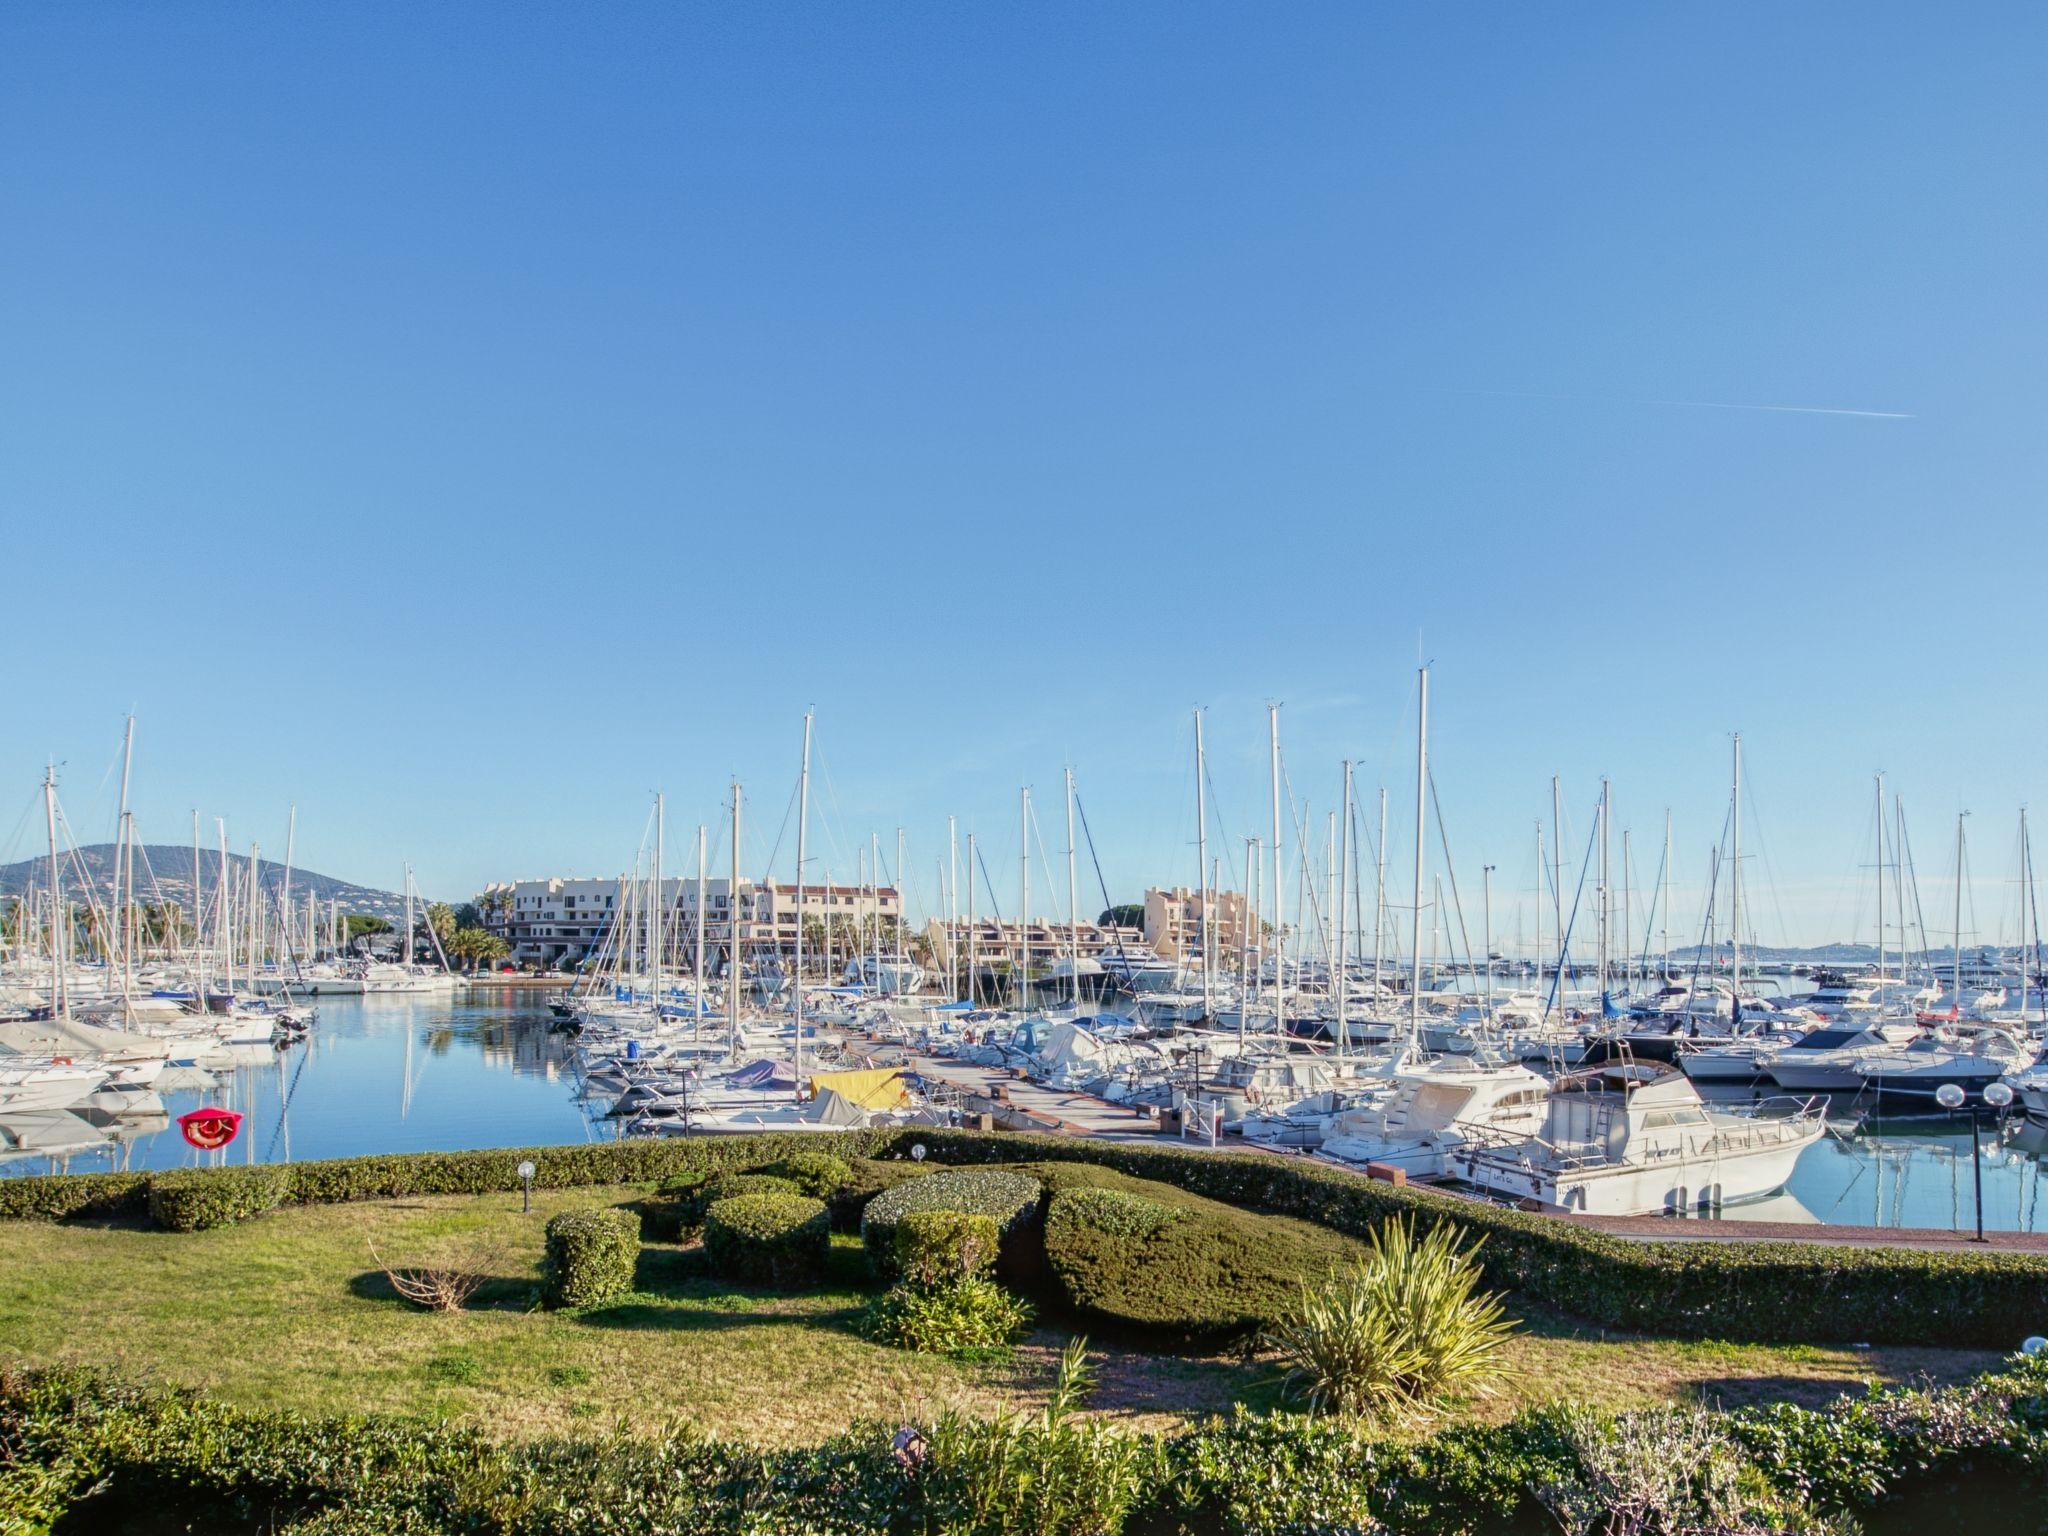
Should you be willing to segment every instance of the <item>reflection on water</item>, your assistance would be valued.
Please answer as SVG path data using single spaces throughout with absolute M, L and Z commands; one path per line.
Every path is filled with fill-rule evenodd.
M 167 1075 L 155 1114 L 94 1124 L 91 1116 L 27 1127 L 29 1144 L 16 1151 L 11 1133 L 0 1126 L 0 1145 L 17 1152 L 0 1166 L 0 1174 L 191 1166 L 204 1161 L 284 1161 L 391 1152 L 561 1143 L 611 1135 L 609 1126 L 593 1127 L 575 1101 L 568 1042 L 550 1032 L 546 993 L 501 987 L 437 996 L 320 999 L 318 1021 L 304 1045 L 280 1052 L 261 1046 L 234 1048 L 229 1065 L 200 1082 Z M 224 1152 L 207 1158 L 185 1144 L 173 1119 L 202 1104 L 240 1110 L 247 1116 L 240 1137 Z
M 137 1104 L 119 1121 L 100 1110 L 48 1111 L 0 1124 L 0 1174 L 183 1166 L 202 1161 L 171 1123 L 177 1115 L 209 1103 L 247 1114 L 241 1137 L 213 1161 L 300 1160 L 386 1152 L 552 1144 L 612 1137 L 615 1123 L 590 1120 L 576 1101 L 569 1040 L 550 1032 L 546 993 L 500 987 L 437 997 L 324 998 L 307 1044 L 283 1052 L 243 1047 L 217 1079 L 180 1084 L 168 1074 L 155 1103 Z M 1830 1114 L 1843 1133 L 1826 1137 L 1804 1153 L 1785 1193 L 1726 1213 L 1737 1218 L 1967 1230 L 1974 1222 L 1969 1120 L 1938 1114 L 1858 1119 L 1858 1106 L 1839 1101 Z M 2016 1117 L 1987 1131 L 1981 1169 L 1986 1229 L 2040 1232 L 2048 1222 L 2041 1191 L 2048 1168 L 2048 1129 Z M 1709 1090 L 1715 1099 L 1750 1097 L 1745 1091 Z

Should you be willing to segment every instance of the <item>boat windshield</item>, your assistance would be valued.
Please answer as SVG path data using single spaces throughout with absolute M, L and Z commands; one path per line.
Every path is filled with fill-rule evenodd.
M 1806 1049 L 1810 1050 L 1838 1048 L 1847 1045 L 1860 1037 L 1864 1032 L 1859 1029 L 1814 1030 L 1794 1043 L 1789 1049 Z

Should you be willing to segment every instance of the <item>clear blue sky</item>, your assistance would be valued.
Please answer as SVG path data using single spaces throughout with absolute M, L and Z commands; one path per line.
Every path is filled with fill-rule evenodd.
M 1955 808 L 1973 808 L 1983 928 L 2004 901 L 2012 819 L 2041 776 L 2048 210 L 2048 12 L 2029 4 L 1198 5 L 10 5 L 0 12 L 0 505 L 8 567 L 0 856 L 30 851 L 41 759 L 54 753 L 81 832 L 105 831 L 121 715 L 138 712 L 141 830 L 176 842 L 192 805 L 274 850 L 296 800 L 306 863 L 385 886 L 409 857 L 431 891 L 629 863 L 656 786 L 685 842 L 737 771 L 750 790 L 749 867 L 764 861 L 793 782 L 802 710 L 817 707 L 832 874 L 869 831 L 909 827 L 913 876 L 928 883 L 949 810 L 981 831 L 1006 904 L 1014 902 L 1017 786 L 1035 785 L 1054 847 L 1061 766 L 1074 764 L 1115 894 L 1193 873 L 1188 707 L 1207 705 L 1222 814 L 1233 838 L 1264 821 L 1264 701 L 1281 699 L 1290 776 L 1321 822 L 1345 754 L 1409 816 L 1413 665 L 1434 658 L 1435 757 L 1468 904 L 1485 860 L 1524 888 L 1555 771 L 1580 838 L 1602 772 L 1640 837 L 1676 811 L 1682 875 L 1698 876 L 1724 811 L 1728 732 L 1744 732 L 1771 888 L 1766 937 L 1825 940 L 1854 927 L 1873 769 L 1905 794 L 1932 907 Z

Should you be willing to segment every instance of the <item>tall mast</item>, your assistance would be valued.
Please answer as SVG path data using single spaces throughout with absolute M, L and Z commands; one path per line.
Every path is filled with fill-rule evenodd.
M 948 913 L 946 952 L 948 990 L 950 999 L 960 1001 L 958 952 L 959 928 L 959 910 L 957 874 L 958 854 L 956 819 L 953 815 L 948 815 L 947 903 Z
M 1284 1031 L 1284 995 L 1286 934 L 1284 920 L 1284 888 L 1282 876 L 1282 846 L 1280 792 L 1280 758 L 1278 728 L 1278 704 L 1269 705 L 1269 726 L 1271 782 L 1272 869 L 1274 949 L 1274 1024 L 1276 1036 Z
M 705 931 L 707 868 L 707 827 L 701 823 L 697 830 L 697 866 L 693 993 L 693 1040 L 700 1034 L 704 1010 L 705 960 Z
M 1884 897 L 1885 871 L 1886 821 L 1883 804 L 1883 773 L 1877 773 L 1875 777 L 1875 809 L 1878 971 L 1878 1000 L 1881 1013 L 1884 1000 L 1884 987 L 1886 952 L 1886 935 Z
M 1483 947 L 1485 951 L 1484 1016 L 1490 1024 L 1492 1018 L 1493 968 L 1491 942 L 1491 875 L 1495 866 L 1488 864 L 1482 866 L 1483 886 Z
M 1067 862 L 1071 964 L 1072 1002 L 1078 1013 L 1081 1003 L 1079 960 L 1079 931 L 1077 903 L 1075 813 L 1074 806 L 1074 774 L 1069 766 L 1065 771 L 1067 833 L 1068 837 Z
M 1610 867 L 1610 803 L 1611 787 L 1608 778 L 1602 777 L 1599 813 L 1600 847 L 1600 887 L 1598 897 L 1598 963 L 1599 983 L 1604 1015 L 1609 973 L 1609 936 L 1611 876 Z
M 739 1005 L 742 971 L 739 906 L 740 868 L 741 801 L 739 781 L 732 780 L 730 877 L 728 911 L 729 916 L 727 979 L 727 1013 L 732 1044 L 736 1050 L 740 1037 L 740 1012 Z
M 1386 888 L 1386 847 L 1388 804 L 1386 787 L 1382 785 L 1379 789 L 1378 839 L 1376 853 L 1376 891 L 1373 957 L 1374 973 L 1374 1007 L 1381 1007 L 1384 994 L 1383 967 L 1382 963 Z
M 650 995 L 655 1019 L 659 1025 L 663 975 L 663 949 L 666 939 L 666 913 L 663 898 L 662 855 L 665 838 L 665 793 L 657 792 L 654 845 L 652 858 L 648 923 Z
M 1535 898 L 1535 943 L 1533 967 L 1535 985 L 1539 992 L 1543 992 L 1541 970 L 1547 953 L 1542 930 L 1543 900 L 1542 878 L 1544 872 L 1546 851 L 1543 825 L 1539 817 L 1535 823 L 1536 887 Z M 1545 994 L 1544 1020 L 1547 1021 L 1554 994 Z
M 1567 943 L 1565 914 L 1562 901 L 1562 853 L 1561 788 L 1559 776 L 1553 775 L 1552 783 L 1553 795 L 1552 851 L 1553 867 L 1553 898 L 1557 945 L 1555 988 L 1553 994 L 1562 1013 L 1566 975 Z
M 1206 1025 L 1213 1017 L 1213 959 L 1211 951 L 1209 872 L 1206 833 L 1205 755 L 1202 711 L 1198 708 L 1193 711 L 1195 735 L 1199 903 L 1199 936 L 1202 958 L 1203 1017 Z
M 1740 1022 L 1741 957 L 1742 932 L 1741 925 L 1741 855 L 1740 851 L 1741 809 L 1741 735 L 1734 733 L 1732 752 L 1730 899 L 1731 977 L 1731 1021 Z
M 1665 817 L 1662 868 L 1662 890 L 1659 901 L 1662 927 L 1662 974 L 1660 978 L 1660 987 L 1669 983 L 1671 971 L 1669 922 L 1670 918 L 1669 903 L 1672 844 L 1672 827 L 1671 812 L 1667 806 Z
M 1246 837 L 1245 891 L 1245 907 L 1240 946 L 1240 986 L 1238 1002 L 1238 1033 L 1241 1046 L 1245 1034 L 1246 1018 L 1250 1000 L 1249 978 L 1244 974 L 1251 969 L 1253 950 L 1253 930 L 1257 923 L 1256 910 L 1257 872 L 1255 864 L 1256 839 Z
M 61 881 L 57 839 L 56 806 L 54 787 L 54 763 L 52 759 L 47 765 L 44 792 L 48 838 L 48 858 L 50 901 L 50 948 L 52 981 L 51 988 L 53 1016 L 60 1019 L 68 1017 L 68 985 L 63 959 Z
M 414 925 L 415 921 L 411 865 L 407 863 L 404 867 L 404 924 L 403 957 L 404 963 L 409 969 L 414 962 Z
M 291 876 L 295 851 L 296 806 L 294 802 L 289 809 L 286 853 L 279 902 L 281 933 L 285 962 L 295 964 L 297 951 L 292 935 L 294 916 L 291 900 Z
M 804 886 L 807 849 L 808 783 L 814 713 L 807 711 L 804 717 L 799 789 L 795 892 L 795 940 L 793 993 L 794 1065 L 797 1098 L 801 1099 L 803 1088 L 803 1000 Z
M 1955 1008 L 1960 1011 L 1961 993 L 1961 970 L 1960 947 L 1965 848 L 1964 837 L 1964 821 L 1967 811 L 1959 811 L 1957 818 L 1956 849 L 1956 872 L 1954 894 L 1954 912 L 1952 960 L 1952 1000 Z
M 1353 764 L 1347 758 L 1343 764 L 1343 790 L 1339 837 L 1335 951 L 1332 980 L 1336 993 L 1335 1005 L 1338 1059 L 1342 1060 L 1348 1051 L 1348 1026 L 1347 1013 L 1348 971 L 1345 945 L 1349 887 L 1347 876 L 1351 846 L 1353 779 Z
M 1425 856 L 1425 821 L 1427 790 L 1428 666 L 1419 669 L 1418 741 L 1414 857 L 1414 902 L 1411 965 L 1410 1033 L 1403 1061 L 1414 1060 L 1419 1054 L 1422 967 L 1420 921 L 1423 899 Z
M 1632 887 L 1631 838 L 1629 829 L 1625 828 L 1623 835 L 1623 869 L 1622 938 L 1624 957 L 1624 995 L 1632 995 L 1635 989 L 1632 937 Z
M 202 941 L 203 899 L 199 814 L 195 808 L 191 811 L 192 827 L 192 952 L 194 959 L 194 992 L 198 1007 L 203 1011 L 205 1007 L 205 978 L 204 949 Z
M 1017 1006 L 1023 1006 L 1029 971 L 1030 920 L 1029 913 L 1030 887 L 1030 792 L 1027 786 L 1020 791 L 1020 850 L 1019 964 L 1014 984 L 1014 998 Z
M 978 981 L 978 927 L 975 914 L 976 871 L 977 867 L 976 836 L 971 830 L 968 836 L 967 866 L 968 872 L 966 915 L 968 930 L 967 1000 L 973 1003 Z
M 907 869 L 904 828 L 896 828 L 896 859 L 892 878 L 898 892 L 898 911 L 894 929 L 897 985 L 900 989 L 906 966 L 905 939 L 907 924 Z
M 134 729 L 134 717 L 132 713 L 126 718 L 117 833 L 113 872 L 114 936 L 120 952 L 120 973 L 124 1011 L 132 1016 L 128 985 L 132 967 L 132 935 L 129 910 L 133 895 L 132 887 L 124 880 L 124 869 L 131 832 L 129 803 Z

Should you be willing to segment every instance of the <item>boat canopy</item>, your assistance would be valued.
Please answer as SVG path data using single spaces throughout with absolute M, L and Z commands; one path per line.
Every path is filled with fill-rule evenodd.
M 875 1068 L 815 1074 L 809 1079 L 814 1092 L 822 1101 L 828 1093 L 861 1110 L 890 1110 L 903 1104 L 907 1095 L 900 1068 Z

